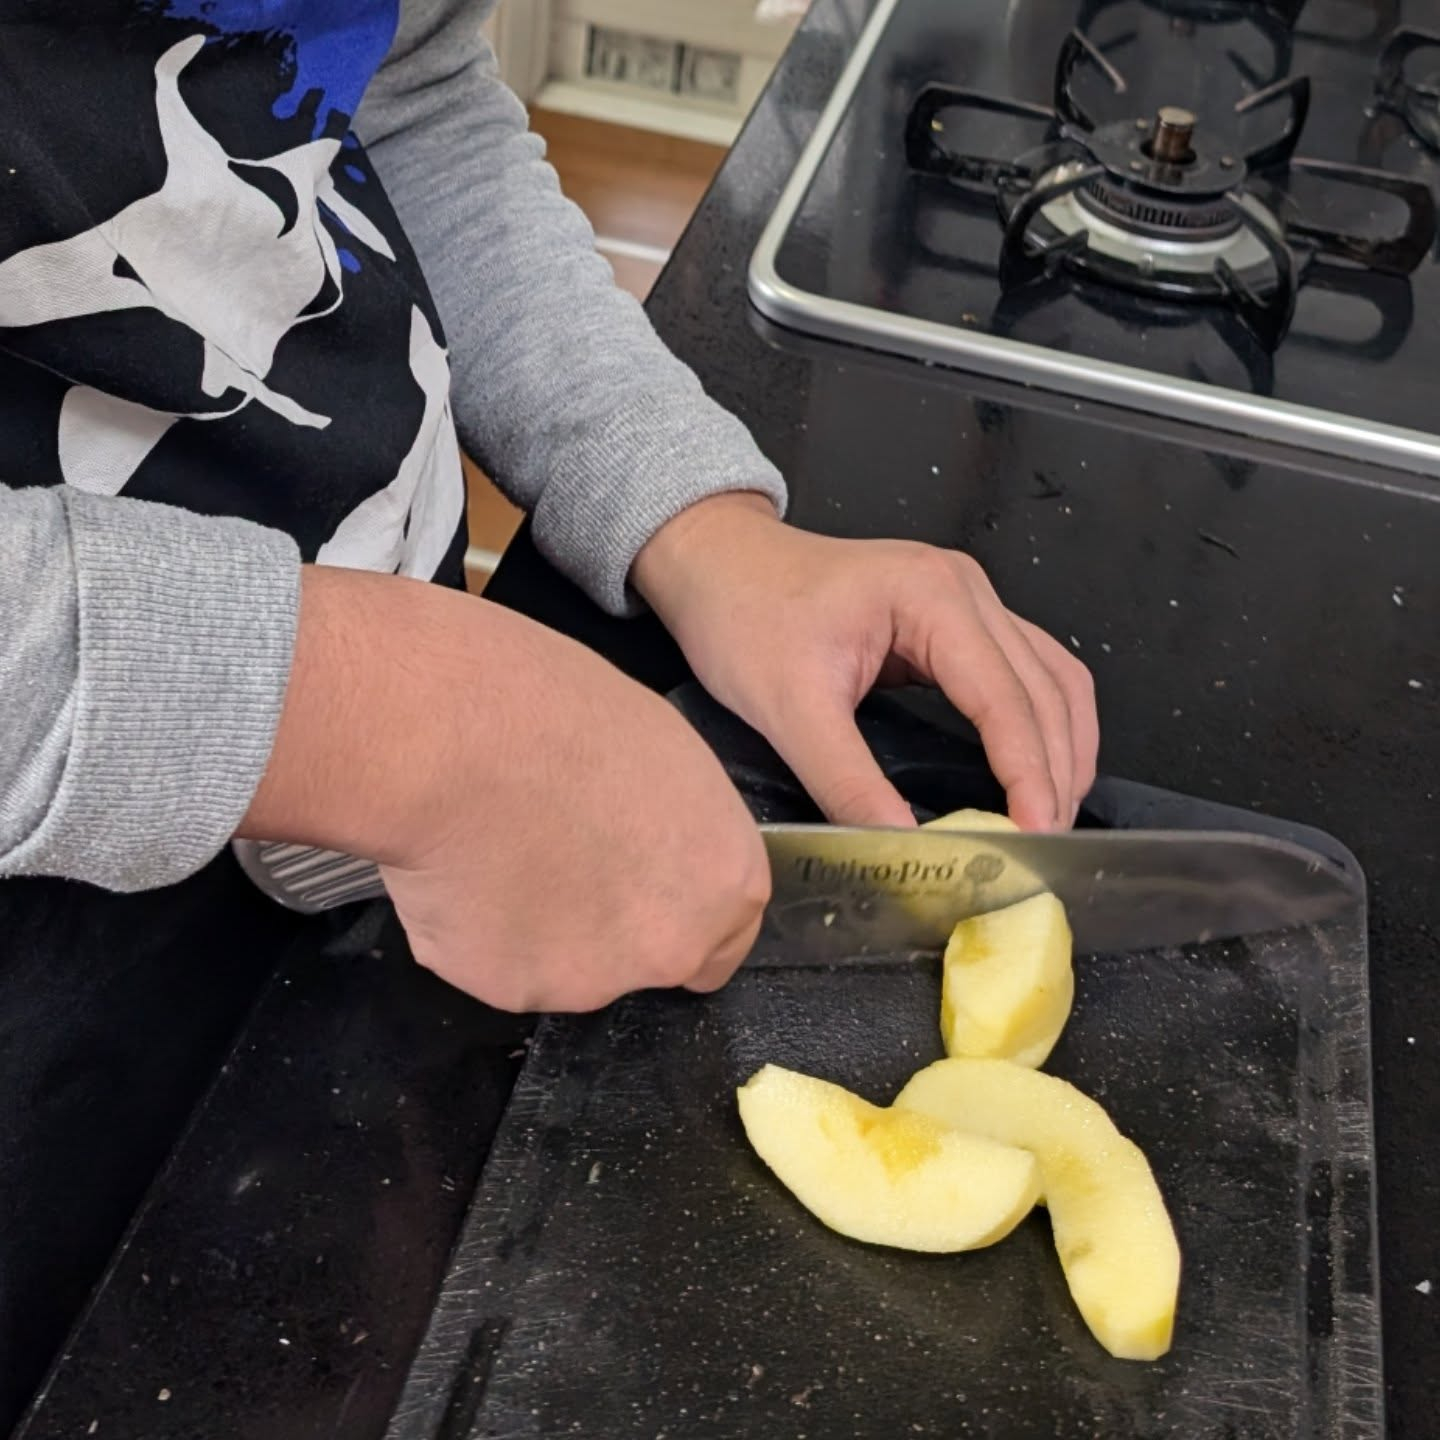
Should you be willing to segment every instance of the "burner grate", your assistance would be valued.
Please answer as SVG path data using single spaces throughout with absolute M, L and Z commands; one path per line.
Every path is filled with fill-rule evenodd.
M 1416 138 L 1434 152 L 1440 153 L 1440 32 L 1407 27 L 1393 31 L 1382 52 L 1377 69 L 1376 94 L 1378 106 L 1402 117 Z M 1434 68 L 1418 79 L 1412 77 L 1413 70 L 1421 67 L 1410 64 L 1416 55 L 1424 55 Z

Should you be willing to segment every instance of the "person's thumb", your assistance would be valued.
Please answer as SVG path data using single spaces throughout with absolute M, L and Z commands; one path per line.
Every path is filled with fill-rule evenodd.
M 853 713 L 843 706 L 826 706 L 788 715 L 783 732 L 767 733 L 766 737 L 832 823 L 850 825 L 910 827 L 916 823 L 909 806 L 883 774 L 855 724 Z

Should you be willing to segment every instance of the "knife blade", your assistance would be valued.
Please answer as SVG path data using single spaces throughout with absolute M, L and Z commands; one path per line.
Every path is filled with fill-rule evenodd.
M 1050 890 L 1065 904 L 1079 953 L 1120 952 L 1238 937 L 1322 923 L 1364 900 L 1363 877 L 1300 845 L 1271 837 L 1237 832 L 1095 830 L 1045 834 L 999 831 L 904 830 L 788 824 L 761 826 L 771 865 L 773 892 L 751 962 L 821 963 L 899 952 L 941 950 L 957 922 Z

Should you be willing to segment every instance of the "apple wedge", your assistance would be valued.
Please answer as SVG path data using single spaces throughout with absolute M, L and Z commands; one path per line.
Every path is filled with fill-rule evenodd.
M 1063 1030 L 1073 1003 L 1072 936 L 1061 901 L 1047 892 L 1006 908 L 962 921 L 955 929 L 944 956 L 940 1024 L 947 1055 L 1007 1059 L 1035 1068 L 1043 1064 Z
M 1018 831 L 1018 827 L 1005 815 L 994 812 L 967 808 L 944 815 L 926 823 L 922 828 L 979 831 Z
M 1004 1060 L 946 1059 L 915 1074 L 896 1099 L 894 1108 L 937 1120 L 958 1130 L 1031 1151 L 1039 1160 L 1043 1198 L 1049 1210 L 1056 1246 L 1072 1297 L 1097 1341 L 1119 1359 L 1153 1360 L 1166 1353 L 1171 1344 L 1181 1265 L 1178 1243 L 1162 1197 L 1143 1152 L 1120 1134 L 1100 1105 L 1063 1080 Z
M 1035 1068 L 1044 1063 L 1063 1029 L 1073 1003 L 1072 937 L 1063 907 L 1053 896 L 1043 894 L 959 924 L 946 950 L 941 1005 L 941 1029 L 947 1055 L 1008 1059 Z M 976 831 L 1015 831 L 1019 828 L 1004 814 L 966 808 L 929 821 L 924 828 Z
M 1033 1156 L 1021 1149 L 957 1131 L 920 1113 L 880 1108 L 834 1084 L 768 1064 L 736 1092 L 746 1136 L 764 1162 L 807 1209 L 830 1228 L 856 1240 L 918 1251 L 953 1252 L 983 1247 L 1005 1237 L 1034 1206 L 1038 1192 L 1038 1168 Z

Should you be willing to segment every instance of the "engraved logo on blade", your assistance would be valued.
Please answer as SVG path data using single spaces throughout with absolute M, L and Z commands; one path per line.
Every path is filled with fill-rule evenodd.
M 942 864 L 926 863 L 917 861 L 864 863 L 851 860 L 829 861 L 817 856 L 796 856 L 793 863 L 805 883 L 829 886 L 840 884 L 884 885 L 901 889 L 909 884 L 940 883 L 953 883 L 956 871 L 956 862 L 952 860 Z
M 938 951 L 960 919 L 1009 905 L 1043 888 L 1025 863 L 1015 861 L 989 839 L 950 836 L 939 846 L 932 834 L 872 832 L 858 838 L 852 831 L 811 833 L 802 842 L 795 834 L 768 834 L 776 885 L 762 935 L 802 964 L 819 959 Z

